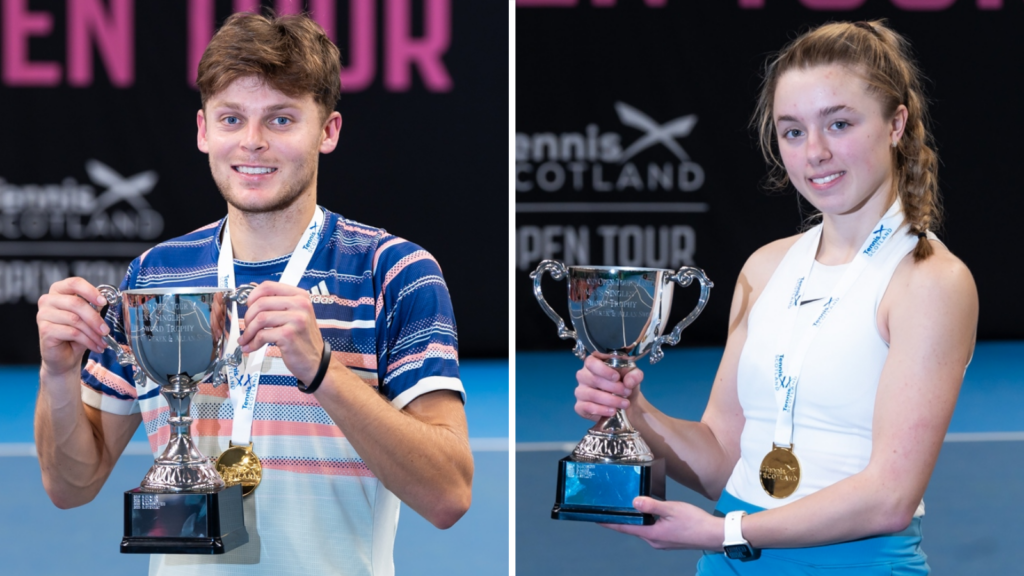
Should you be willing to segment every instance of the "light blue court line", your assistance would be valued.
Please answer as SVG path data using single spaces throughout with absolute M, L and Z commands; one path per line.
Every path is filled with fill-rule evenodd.
M 1024 342 L 982 342 L 977 344 L 973 360 L 968 368 L 945 442 L 996 441 L 1024 441 L 1024 346 Z M 516 353 L 517 387 L 516 409 L 517 419 L 517 451 L 545 450 L 544 446 L 575 445 L 591 425 L 573 412 L 575 374 L 583 365 L 567 347 L 564 351 L 520 352 Z M 638 364 L 645 374 L 643 389 L 645 396 L 654 404 L 671 416 L 695 421 L 701 418 L 722 353 L 722 348 L 667 349 L 664 360 L 652 366 L 645 357 Z
M 469 359 L 460 361 L 460 376 L 467 393 L 466 414 L 470 435 L 471 448 L 476 452 L 509 451 L 509 435 L 508 409 L 509 405 L 508 384 L 509 365 L 506 359 Z M 38 391 L 38 366 L 8 366 L 0 368 L 0 397 L 5 401 L 0 407 L 0 456 L 35 456 L 33 429 L 34 408 Z M 125 451 L 125 455 L 152 455 L 144 429 L 140 426 Z

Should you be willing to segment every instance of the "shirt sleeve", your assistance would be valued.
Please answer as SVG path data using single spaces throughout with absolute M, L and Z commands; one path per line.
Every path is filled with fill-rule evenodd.
M 102 411 L 122 415 L 126 415 L 141 412 L 133 379 L 134 369 L 130 366 L 122 366 L 118 363 L 115 352 L 107 347 L 101 355 L 91 351 L 81 374 L 82 384 L 82 399 L 84 403 Z M 122 307 L 120 302 L 109 306 L 104 318 L 113 336 L 124 349 L 128 347 L 122 321 Z M 130 265 L 127 273 L 118 290 L 127 290 L 130 284 L 133 271 L 137 267 L 137 260 Z
M 465 391 L 459 376 L 457 332 L 450 296 L 439 266 L 431 254 L 415 244 L 393 237 L 386 237 L 378 249 L 374 274 L 378 288 L 376 319 L 379 359 L 378 376 L 382 392 L 396 408 L 402 409 L 418 396 L 437 390 L 458 391 L 465 403 Z

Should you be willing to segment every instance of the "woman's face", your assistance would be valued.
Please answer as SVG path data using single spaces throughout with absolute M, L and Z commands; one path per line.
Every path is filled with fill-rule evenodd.
M 867 92 L 868 84 L 858 75 L 840 64 L 788 70 L 779 78 L 774 97 L 774 119 L 780 152 L 789 178 L 799 192 L 816 208 L 826 214 L 850 214 L 873 200 L 885 211 L 892 199 L 892 143 L 902 135 L 907 112 L 902 104 L 892 117 L 884 117 L 880 100 Z

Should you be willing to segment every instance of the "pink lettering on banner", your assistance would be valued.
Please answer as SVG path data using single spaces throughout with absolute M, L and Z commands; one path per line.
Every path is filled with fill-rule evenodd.
M 342 55 L 343 68 L 340 75 L 341 83 L 343 92 L 358 92 L 367 88 L 373 81 L 377 64 L 375 56 L 376 34 L 376 23 L 375 0 L 350 0 L 349 19 L 350 23 L 349 32 L 350 37 L 347 58 L 344 51 Z
M 188 42 L 187 65 L 187 81 L 189 85 L 195 86 L 199 62 L 214 32 L 215 8 L 215 0 L 188 0 Z M 260 8 L 260 0 L 233 0 L 233 12 L 258 12 Z
M 60 83 L 61 67 L 58 62 L 40 61 L 29 61 L 29 37 L 47 37 L 53 30 L 53 15 L 47 12 L 28 12 L 27 0 L 2 0 L 3 25 L 2 29 L 3 41 L 3 81 L 8 86 L 27 86 L 46 87 L 55 86 Z
M 977 0 L 977 8 L 985 10 L 998 10 L 1002 9 L 1003 5 L 1002 0 Z
M 342 51 L 345 66 L 340 75 L 343 92 L 356 92 L 366 89 L 373 81 L 376 71 L 375 45 L 376 41 L 376 19 L 375 0 L 350 0 L 349 21 L 350 45 L 346 59 L 346 51 Z M 194 86 L 200 59 L 214 32 L 215 0 L 189 0 L 188 83 Z M 337 41 L 337 27 L 336 0 L 309 0 L 309 11 L 314 20 L 318 22 L 332 41 Z M 298 0 L 278 0 L 275 7 L 279 14 L 299 13 L 303 8 L 303 3 Z M 261 6 L 259 0 L 233 0 L 233 12 L 257 12 Z
M 215 16 L 214 9 L 214 0 L 188 0 L 188 27 L 187 80 L 189 85 L 195 86 L 199 62 L 206 47 L 212 37 Z
M 956 0 L 891 0 L 894 5 L 905 10 L 912 11 L 938 11 L 948 9 Z
M 451 9 L 450 0 L 424 0 L 424 17 L 423 36 L 417 38 L 411 37 L 411 0 L 386 0 L 387 12 L 385 18 L 385 43 L 386 47 L 384 84 L 387 89 L 398 92 L 408 91 L 411 86 L 411 71 L 413 63 L 417 66 L 427 90 L 434 92 L 446 92 L 452 90 L 452 81 L 441 59 L 449 46 L 451 38 Z
M 302 13 L 304 9 L 304 0 L 277 0 L 275 4 L 275 8 L 278 15 L 290 15 Z
M 738 4 L 741 9 L 762 9 L 764 6 L 764 0 L 738 0 Z
M 314 20 L 322 27 L 327 35 L 331 40 L 336 42 L 336 0 L 309 0 L 309 11 Z
M 259 13 L 261 8 L 260 0 L 233 0 L 233 13 L 246 12 Z M 280 10 L 280 3 L 276 9 Z
M 134 0 L 109 0 L 110 14 L 105 14 L 102 0 L 76 0 L 68 2 L 67 52 L 68 56 L 68 83 L 72 86 L 90 86 L 93 82 L 93 58 L 92 43 L 94 42 L 105 65 L 112 85 L 123 88 L 133 85 L 134 79 Z
M 858 8 L 864 4 L 865 0 L 800 0 L 803 5 L 811 10 L 822 11 L 833 11 L 850 10 Z

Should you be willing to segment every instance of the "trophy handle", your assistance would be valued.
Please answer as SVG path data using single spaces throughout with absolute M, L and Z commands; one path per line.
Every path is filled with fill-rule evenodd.
M 101 337 L 109 349 L 115 352 L 118 363 L 122 366 L 133 366 L 136 377 L 136 383 L 138 383 L 138 375 L 141 371 L 133 355 L 130 351 L 124 349 L 116 340 L 110 332 Z M 109 305 L 116 305 L 119 301 L 121 297 L 120 291 L 116 288 L 110 285 L 97 285 L 97 289 L 105 299 Z M 89 304 L 95 309 L 99 310 L 95 305 Z
M 650 358 L 650 363 L 654 364 L 662 359 L 664 355 L 662 344 L 673 346 L 679 342 L 682 331 L 692 323 L 700 314 L 706 305 L 709 297 L 710 289 L 714 286 L 701 269 L 687 266 L 683 266 L 672 276 L 666 281 L 673 281 L 681 287 L 688 287 L 694 279 L 698 280 L 701 286 L 701 290 L 697 306 L 682 320 L 677 324 L 670 334 L 658 337 L 652 346 Z
M 241 348 L 236 348 L 233 353 L 225 356 L 217 361 L 212 370 L 212 386 L 216 387 L 223 383 L 227 382 L 227 367 L 236 367 L 241 364 L 242 354 Z M 251 283 L 239 287 L 229 292 L 226 297 L 230 302 L 234 302 L 241 305 L 246 305 L 251 291 L 257 287 L 257 283 Z M 237 317 L 233 321 L 238 322 Z
M 228 299 L 241 305 L 246 305 L 249 296 L 252 290 L 256 288 L 258 285 L 255 282 L 243 285 L 229 292 Z
M 555 281 L 565 279 L 568 274 L 567 268 L 560 262 L 553 260 L 543 260 L 534 272 L 530 273 L 530 278 L 534 280 L 534 294 L 545 313 L 557 325 L 559 337 L 563 339 L 575 339 L 574 354 L 582 360 L 586 358 L 586 353 L 584 345 L 579 339 L 575 331 L 568 329 L 564 321 L 546 301 L 542 294 L 541 283 L 544 272 L 549 272 Z

